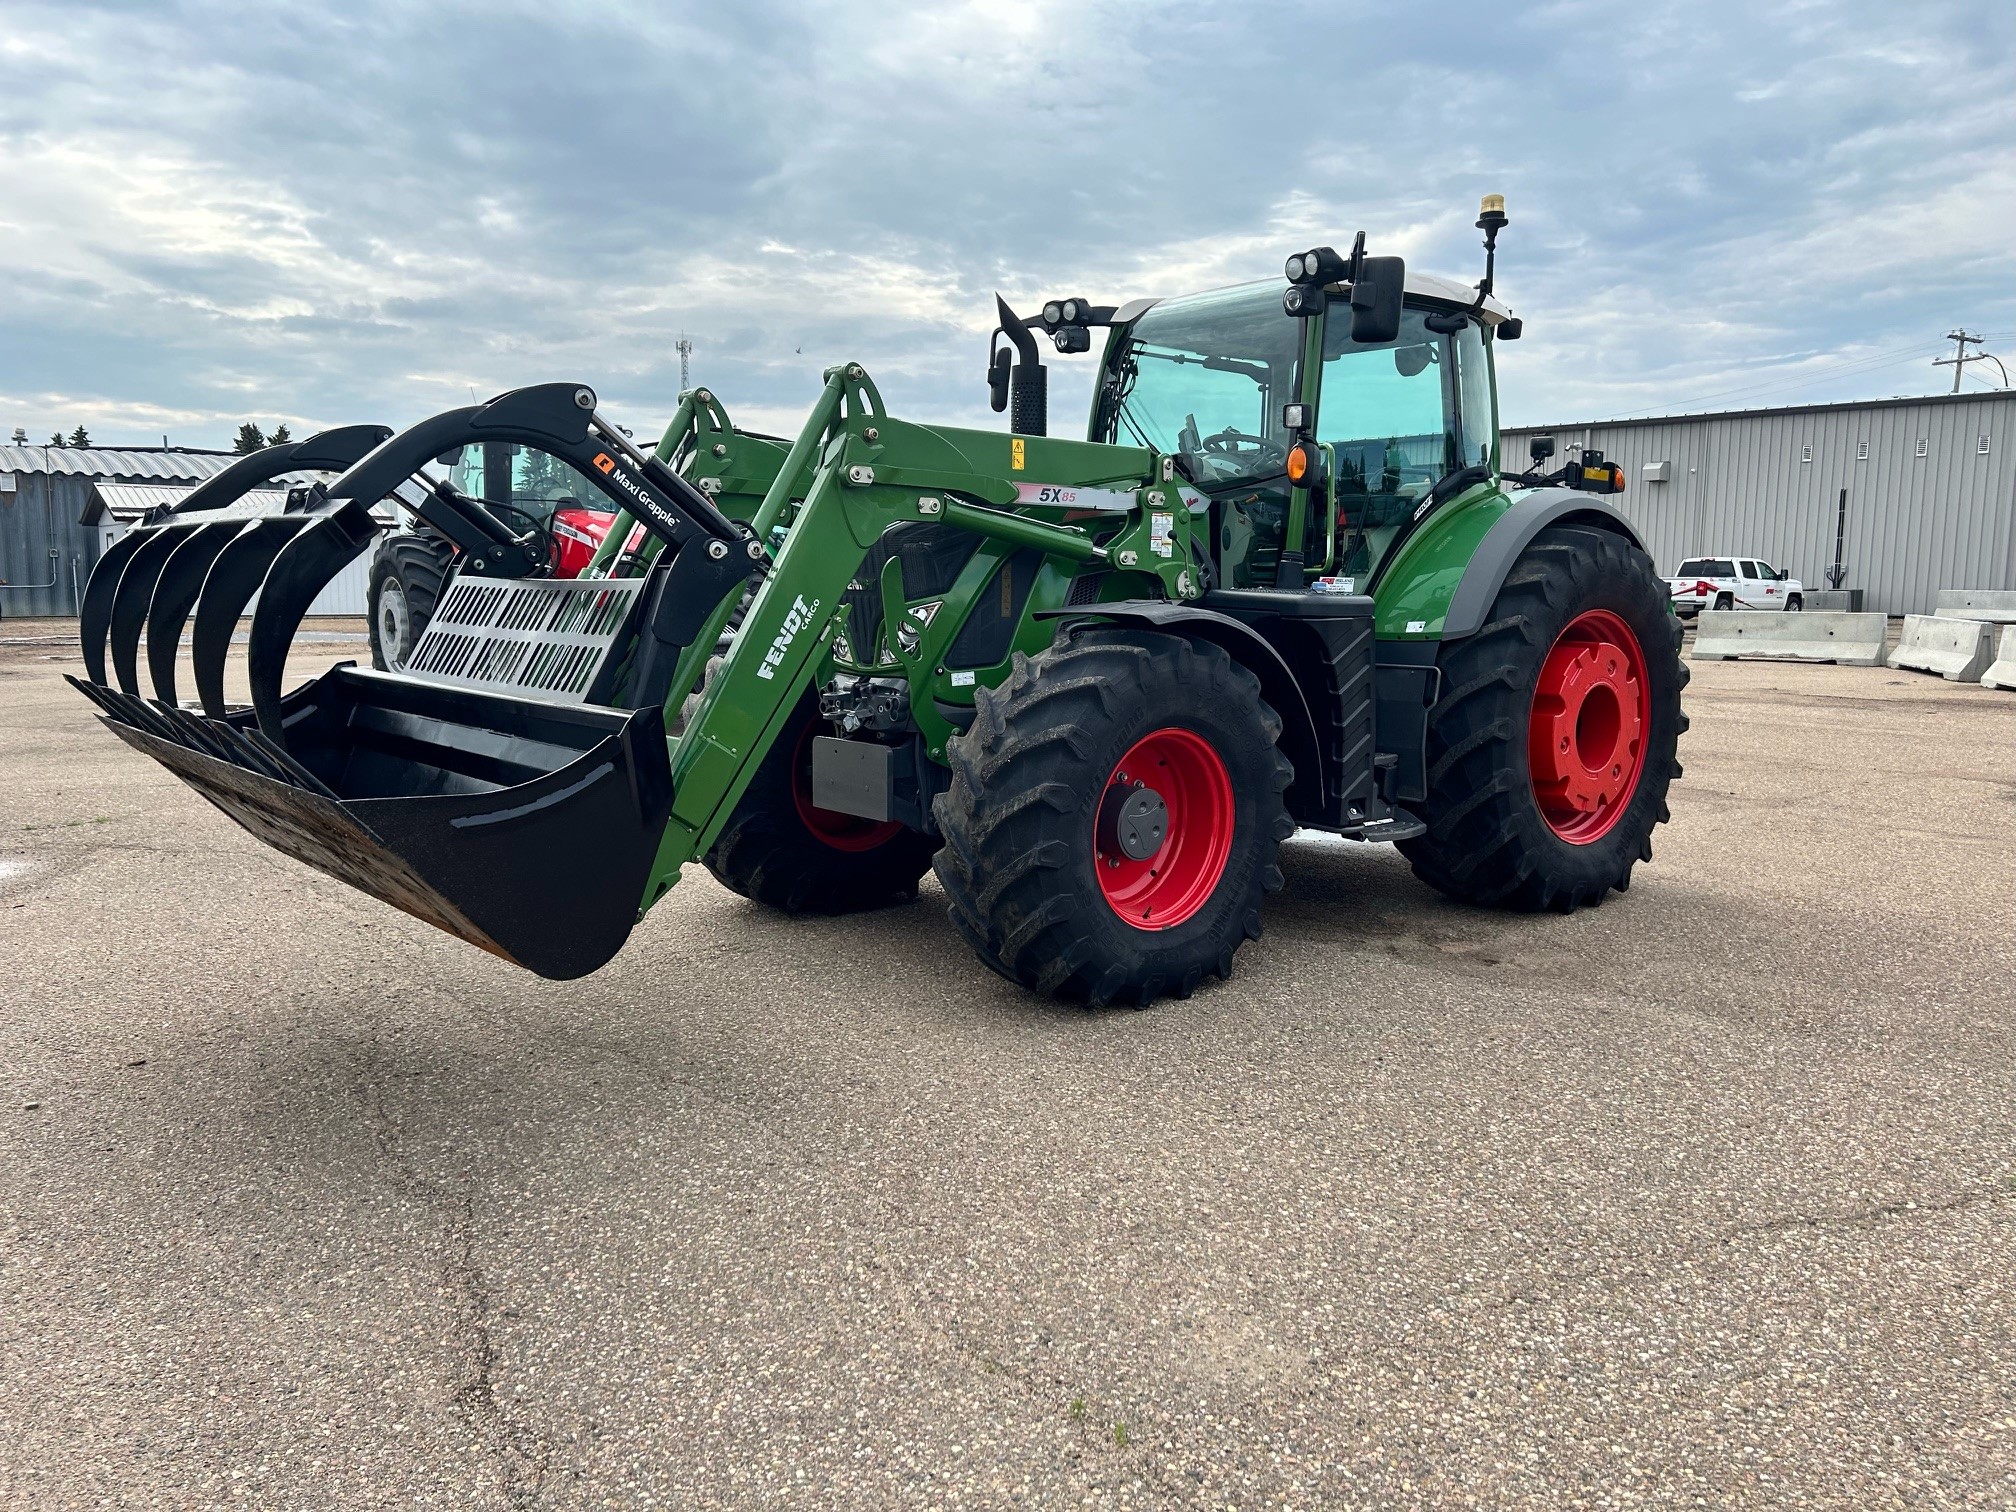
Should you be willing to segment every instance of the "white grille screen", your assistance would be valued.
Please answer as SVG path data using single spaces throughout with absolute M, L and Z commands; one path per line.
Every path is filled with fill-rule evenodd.
M 455 577 L 450 583 L 403 670 L 410 675 L 559 703 L 584 702 L 629 617 L 647 578 L 571 580 L 541 579 L 495 580 Z

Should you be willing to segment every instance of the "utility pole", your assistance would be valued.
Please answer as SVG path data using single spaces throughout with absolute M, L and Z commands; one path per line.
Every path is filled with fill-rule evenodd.
M 682 395 L 690 389 L 689 374 L 690 357 L 693 351 L 693 341 L 682 332 L 674 345 L 679 356 L 680 366 L 680 376 L 679 390 Z
M 1979 346 L 1984 338 L 1965 332 L 1963 328 L 1947 333 L 1946 339 L 1956 342 L 1956 357 L 1952 359 L 1935 359 L 1933 366 L 1953 366 L 1955 370 L 1952 393 L 1959 394 L 1965 365 L 1970 362 L 1983 360 L 1983 354 L 1969 354 L 1966 349 L 1969 344 Z

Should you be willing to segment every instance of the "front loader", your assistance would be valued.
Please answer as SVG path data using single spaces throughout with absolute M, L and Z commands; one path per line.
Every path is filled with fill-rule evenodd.
M 635 449 L 583 384 L 542 384 L 435 417 L 376 445 L 309 490 L 270 565 L 249 635 L 250 706 L 177 706 L 172 683 L 80 682 L 112 727 L 269 844 L 504 958 L 555 979 L 593 972 L 695 859 L 737 892 L 780 909 L 838 912 L 906 899 L 934 866 L 954 923 L 989 967 L 1040 992 L 1080 1001 L 1145 1003 L 1226 974 L 1282 879 L 1277 847 L 1300 827 L 1399 845 L 1421 878 L 1458 900 L 1566 912 L 1624 888 L 1666 812 L 1685 675 L 1663 585 L 1627 523 L 1598 497 L 1622 486 L 1617 470 L 1588 457 L 1547 478 L 1500 473 L 1491 355 L 1521 328 L 1490 292 L 1501 206 L 1485 203 L 1486 275 L 1476 287 L 1408 275 L 1399 259 L 1317 249 L 1288 259 L 1287 280 L 1117 308 L 1061 298 L 1024 320 L 1003 303 L 987 380 L 1008 432 L 921 425 L 891 416 L 861 366 L 837 366 L 794 441 L 741 432 L 709 391 L 688 392 L 653 455 Z M 372 506 L 393 495 L 490 544 L 462 562 L 400 674 L 341 666 L 290 692 L 280 688 L 285 645 L 315 589 L 370 543 Z M 537 453 L 604 497 L 617 514 L 581 577 L 547 576 L 523 535 L 427 469 L 442 457 L 505 443 Z M 1105 339 L 1087 440 L 1051 436 L 1038 339 L 1086 353 Z M 135 573 L 138 546 L 104 594 L 173 619 L 177 604 Z M 215 637 L 195 647 L 199 687 L 221 688 L 223 652 Z M 218 620 L 243 610 L 234 579 L 218 581 Z

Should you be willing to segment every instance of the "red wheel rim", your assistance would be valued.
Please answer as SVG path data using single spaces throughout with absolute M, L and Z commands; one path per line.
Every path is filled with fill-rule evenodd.
M 1094 867 L 1103 896 L 1115 913 L 1129 925 L 1148 932 L 1173 928 L 1195 915 L 1214 894 L 1231 854 L 1235 811 L 1231 781 L 1223 761 L 1207 739 L 1189 729 L 1166 727 L 1142 737 L 1122 756 L 1107 780 L 1094 815 Z M 1163 805 L 1158 844 L 1146 854 L 1128 854 L 1143 850 L 1142 836 L 1155 836 L 1154 819 L 1123 844 L 1116 818 L 1131 797 L 1151 810 L 1154 797 Z
M 1643 654 L 1635 634 L 1619 616 L 1607 610 L 1590 610 L 1570 621 L 1547 654 L 1536 684 L 1529 724 L 1529 768 L 1539 811 L 1555 835 L 1572 844 L 1590 844 L 1609 831 L 1627 810 L 1643 769 L 1644 742 L 1650 726 L 1649 690 Z
M 876 821 L 818 807 L 812 803 L 811 742 L 817 728 L 816 724 L 808 724 L 800 738 L 794 755 L 792 793 L 797 812 L 808 830 L 823 843 L 836 850 L 853 853 L 866 852 L 885 843 L 905 827 L 897 821 Z

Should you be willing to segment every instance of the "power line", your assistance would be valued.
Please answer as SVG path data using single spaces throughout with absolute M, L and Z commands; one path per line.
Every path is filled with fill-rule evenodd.
M 1969 344 L 1978 346 L 1985 340 L 1981 335 L 1968 333 L 1963 329 L 1957 329 L 1948 333 L 1945 339 L 1956 343 L 1956 355 L 1952 358 L 1935 359 L 1933 366 L 1951 366 L 1955 369 L 1952 393 L 1959 392 L 1966 363 L 1984 360 L 1995 360 L 1987 353 L 1969 354 L 1966 349 Z M 2004 374 L 2004 386 L 2008 385 L 2005 369 Z

